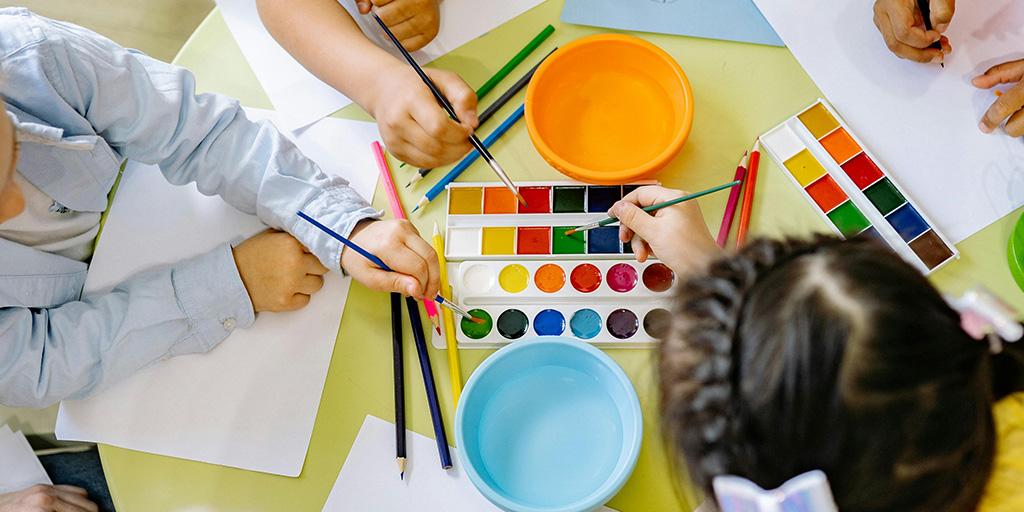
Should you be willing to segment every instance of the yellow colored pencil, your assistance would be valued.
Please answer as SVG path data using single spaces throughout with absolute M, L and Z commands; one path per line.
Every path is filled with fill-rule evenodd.
M 456 407 L 460 397 L 462 384 L 461 379 L 461 366 L 456 337 L 454 320 L 452 312 L 447 308 L 441 308 L 444 330 L 452 390 L 453 403 Z M 436 221 L 433 227 L 433 245 L 436 252 L 440 268 L 441 295 L 449 300 L 453 299 L 451 287 L 448 281 L 443 237 L 441 235 Z

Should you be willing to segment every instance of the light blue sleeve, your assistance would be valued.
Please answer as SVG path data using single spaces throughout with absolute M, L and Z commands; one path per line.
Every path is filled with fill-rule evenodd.
M 210 350 L 237 328 L 249 327 L 255 319 L 251 303 L 235 267 L 230 245 L 224 244 L 207 253 L 181 262 L 171 267 L 144 272 L 118 285 L 111 292 L 90 296 L 52 308 L 0 307 L 0 338 L 4 346 L 0 353 L 0 403 L 17 407 L 44 407 L 63 399 L 88 396 L 163 358 Z
M 53 84 L 75 109 L 84 114 L 100 136 L 125 157 L 145 163 L 156 164 L 172 184 L 196 183 L 200 192 L 210 196 L 216 194 L 241 211 L 257 215 L 265 224 L 291 233 L 331 269 L 340 270 L 341 244 L 298 218 L 294 213 L 301 209 L 346 236 L 358 221 L 378 215 L 342 178 L 325 174 L 268 122 L 249 122 L 237 101 L 218 94 L 195 94 L 195 77 L 188 71 L 121 47 L 108 40 L 78 27 L 51 22 L 46 27 L 48 39 L 66 50 L 54 53 L 60 78 Z

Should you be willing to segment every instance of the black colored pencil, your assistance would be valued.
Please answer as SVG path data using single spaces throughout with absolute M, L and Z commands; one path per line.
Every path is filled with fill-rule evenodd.
M 443 419 L 440 408 L 422 324 L 417 301 L 410 297 L 406 297 L 406 304 L 419 360 L 432 421 L 442 469 L 449 469 L 453 465 L 447 441 Z
M 404 480 L 404 474 L 406 463 L 406 435 L 404 389 L 404 372 L 403 349 L 402 314 L 401 294 L 392 292 L 390 296 L 391 306 L 391 319 L 393 350 L 393 368 L 396 429 L 396 459 L 400 472 L 400 478 Z
M 375 20 L 407 62 L 411 66 L 431 92 L 439 104 L 454 121 L 461 122 L 451 104 L 438 88 L 382 20 L 375 12 L 369 13 Z M 521 204 L 526 205 L 526 201 L 520 193 L 518 189 L 474 132 L 469 138 L 470 143 L 485 160 L 507 189 L 509 189 Z
M 546 55 L 522 77 L 492 103 L 480 114 L 478 127 L 485 123 L 512 98 L 517 94 L 530 82 L 536 71 L 546 58 L 559 48 L 556 47 Z M 419 181 L 432 171 L 432 168 L 424 168 L 417 171 L 406 185 L 407 188 Z

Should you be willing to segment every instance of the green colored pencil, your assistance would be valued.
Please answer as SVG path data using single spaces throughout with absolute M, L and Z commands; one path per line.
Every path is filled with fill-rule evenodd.
M 523 48 L 515 55 L 496 73 L 481 86 L 476 92 L 477 98 L 481 99 L 490 92 L 515 68 L 550 36 L 554 31 L 553 25 L 548 25 L 539 33 Z
M 737 180 L 698 192 L 686 195 L 675 199 L 652 205 L 642 208 L 645 212 L 650 213 L 658 210 L 723 190 L 737 186 L 741 184 L 742 180 Z M 611 224 L 619 220 L 614 217 L 610 216 L 602 220 L 569 230 L 565 232 L 566 236 L 579 232 L 586 231 Z

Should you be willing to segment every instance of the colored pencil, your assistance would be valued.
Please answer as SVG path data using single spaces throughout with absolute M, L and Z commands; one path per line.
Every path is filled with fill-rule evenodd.
M 736 247 L 742 247 L 745 243 L 753 207 L 753 201 L 756 188 L 757 176 L 760 153 L 758 149 L 759 140 L 756 140 L 750 154 L 749 164 L 745 181 L 743 198 L 736 241 Z
M 478 153 L 471 153 L 461 161 L 440 180 L 433 186 L 429 189 L 413 210 L 415 212 L 428 204 L 445 190 L 445 187 L 453 181 L 473 163 L 478 159 Z M 510 117 L 505 120 L 489 135 L 485 139 L 484 144 L 488 146 L 492 145 L 516 123 L 524 116 L 524 105 L 520 105 L 513 113 Z
M 391 170 L 381 144 L 377 141 L 371 142 L 371 150 L 373 153 L 393 216 L 397 219 L 407 219 L 405 212 L 398 195 L 392 176 Z M 423 303 L 428 317 L 437 333 L 441 335 L 440 323 L 437 308 L 431 301 L 425 300 Z
M 395 271 L 391 268 L 378 257 L 358 245 L 354 242 L 336 232 L 309 216 L 304 211 L 298 211 L 297 215 L 349 248 L 355 251 L 362 256 L 381 269 L 390 272 Z M 463 309 L 439 295 L 432 300 L 475 323 L 483 323 L 484 320 L 474 317 Z
M 453 120 L 461 122 L 451 104 L 429 77 L 425 73 L 408 51 L 404 48 L 400 42 L 376 13 L 370 12 L 372 16 L 398 50 L 399 50 L 407 62 L 416 72 L 431 91 L 437 101 Z M 519 202 L 525 205 L 525 200 L 519 192 L 517 188 L 477 136 L 473 133 L 468 139 L 476 150 L 485 160 L 504 185 L 512 192 Z
M 406 296 L 406 304 L 412 328 L 414 339 L 431 416 L 435 438 L 442 468 L 449 469 L 453 465 L 447 441 L 444 424 L 437 395 L 436 388 L 419 313 L 419 309 L 415 299 Z
M 446 309 L 442 313 L 444 324 L 444 332 L 446 340 L 446 347 L 453 399 L 453 405 L 457 407 L 461 392 L 461 367 L 455 331 L 454 319 L 450 311 Z M 444 254 L 444 240 L 435 221 L 433 228 L 433 244 L 440 267 L 441 295 L 452 298 L 452 293 L 447 274 L 447 264 Z
M 476 93 L 478 99 L 483 98 L 515 68 L 543 43 L 555 30 L 553 26 L 548 25 L 543 29 L 517 53 L 496 73 L 479 88 Z
M 707 195 L 716 192 L 739 185 L 741 181 L 734 181 L 720 185 L 698 192 L 686 195 L 675 199 L 652 205 L 642 208 L 645 212 L 649 213 Z M 613 216 L 609 216 L 604 219 L 576 228 L 568 230 L 564 233 L 567 235 L 590 230 L 617 222 L 619 220 Z
M 393 359 L 393 368 L 396 439 L 396 459 L 400 472 L 400 477 L 403 481 L 407 455 L 406 444 L 405 409 L 404 396 L 404 364 L 403 357 L 402 309 L 401 294 L 392 291 L 390 295 Z
M 930 17 L 930 0 L 918 0 L 917 4 L 922 15 L 924 25 L 926 30 L 933 30 L 933 26 Z M 937 41 L 928 47 L 934 49 L 942 50 L 942 46 L 941 41 Z M 940 62 L 940 66 L 944 68 L 944 62 Z
M 731 189 L 718 236 L 717 237 L 717 244 L 724 248 L 727 242 L 735 214 L 741 189 L 740 187 L 735 187 Z M 741 181 L 745 178 L 748 155 L 748 152 L 745 151 L 736 169 L 734 176 L 734 180 Z
M 480 127 L 485 123 L 512 98 L 528 85 L 538 68 L 557 48 L 557 47 L 546 55 L 531 69 L 480 114 L 479 119 Z M 406 189 L 421 180 L 434 169 L 430 168 L 424 168 L 418 170 L 407 184 Z

